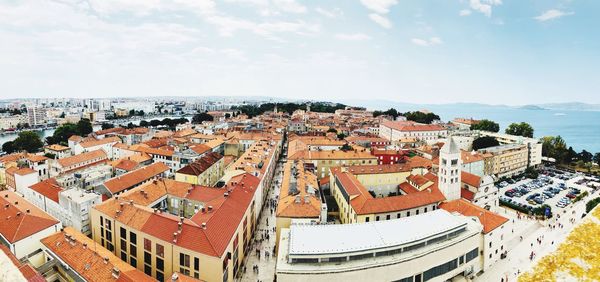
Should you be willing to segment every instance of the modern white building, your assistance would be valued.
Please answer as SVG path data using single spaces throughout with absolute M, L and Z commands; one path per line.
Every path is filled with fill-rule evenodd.
M 46 120 L 46 115 L 45 110 L 43 107 L 39 106 L 32 106 L 27 108 L 28 122 L 30 126 L 34 127 L 35 126 L 40 126 L 45 124 Z
M 455 215 L 443 210 L 437 210 L 419 215 L 391 220 L 364 223 L 321 225 L 293 225 L 282 231 L 277 259 L 276 274 L 277 281 L 401 281 L 405 282 L 422 281 L 446 281 L 455 277 L 471 277 L 481 269 L 482 261 L 480 255 L 482 225 L 477 221 L 461 215 Z
M 496 138 L 500 144 L 504 145 L 511 144 L 522 144 L 527 145 L 528 153 L 528 166 L 536 167 L 542 163 L 542 142 L 538 139 L 512 135 L 508 134 L 490 132 L 486 131 L 479 131 L 480 136 L 488 136 Z

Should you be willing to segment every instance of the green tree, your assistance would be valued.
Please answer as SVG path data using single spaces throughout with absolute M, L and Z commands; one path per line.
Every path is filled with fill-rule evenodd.
M 203 113 L 199 113 L 193 116 L 192 121 L 192 123 L 199 124 L 205 121 L 212 121 L 214 120 L 213 116 L 209 115 L 209 114 L 205 112 Z
M 226 113 L 225 116 L 226 119 L 228 119 L 232 116 L 231 115 L 230 113 Z
M 134 116 L 136 112 L 134 111 L 136 110 L 131 109 L 129 112 L 129 116 Z
M 345 144 L 339 148 L 343 151 L 349 151 L 353 150 L 353 147 L 346 143 L 347 144 Z
M 596 164 L 600 165 L 600 152 L 596 153 L 595 152 L 593 159 L 593 160 Z
M 155 127 L 159 126 L 161 125 L 161 121 L 159 120 L 153 119 L 155 120 L 151 120 L 150 122 L 150 126 Z
M 114 128 L 114 125 L 111 123 L 102 123 L 101 126 L 102 130 L 104 130 Z
M 52 141 L 47 139 L 47 141 L 51 141 L 51 143 L 49 142 L 47 143 L 52 144 L 65 144 L 71 136 L 79 134 L 77 125 L 72 123 L 67 123 L 58 127 L 54 132 L 52 137 Z
M 419 123 L 430 124 L 434 121 L 436 120 L 440 120 L 439 116 L 433 113 L 426 113 L 419 111 L 415 111 L 413 112 L 407 112 L 403 114 L 402 114 L 407 120 L 412 121 Z
M 19 151 L 24 150 L 30 153 L 38 152 L 42 148 L 44 144 L 41 139 L 39 135 L 35 132 L 31 131 L 24 131 L 19 133 L 18 137 L 13 141 L 14 148 Z
M 477 150 L 490 147 L 498 146 L 499 142 L 493 137 L 486 136 L 484 137 L 479 137 L 473 141 L 472 146 L 472 150 Z
M 77 134 L 81 136 L 86 136 L 94 131 L 91 123 L 89 119 L 81 119 L 77 124 Z
M 337 136 L 338 139 L 342 140 L 347 136 L 343 133 L 338 133 Z
M 142 127 L 147 127 L 149 126 L 149 122 L 145 120 L 141 120 L 139 126 Z
M 330 128 L 326 131 L 329 132 L 336 133 L 337 135 L 337 130 L 334 128 Z
M 478 123 L 471 126 L 471 130 L 478 130 L 494 132 L 498 132 L 500 128 L 498 123 L 495 122 L 490 120 L 484 119 Z
M 528 123 L 522 122 L 520 123 L 513 123 L 508 126 L 505 131 L 506 134 L 521 136 L 526 137 L 533 137 L 534 131 L 534 129 Z
M 591 162 L 593 158 L 593 154 L 585 150 L 582 150 L 581 152 L 577 154 L 577 159 L 580 160 L 581 160 L 587 163 L 587 162 Z
M 586 203 L 586 213 L 588 213 L 597 206 L 600 202 L 600 197 L 598 197 L 591 200 Z
M 15 152 L 16 150 L 15 146 L 13 141 L 6 141 L 2 146 L 2 151 L 9 154 Z

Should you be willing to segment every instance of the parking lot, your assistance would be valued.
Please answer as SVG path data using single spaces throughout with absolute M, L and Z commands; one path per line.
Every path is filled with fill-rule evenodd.
M 585 192 L 591 193 L 595 188 L 600 186 L 599 180 L 595 178 L 585 177 L 581 175 L 555 169 L 550 168 L 542 170 L 537 179 L 525 179 L 518 181 L 511 180 L 507 182 L 503 182 L 498 184 L 501 194 L 501 200 L 532 210 L 545 204 L 550 206 L 554 211 L 558 211 L 567 207 L 572 204 L 575 198 Z

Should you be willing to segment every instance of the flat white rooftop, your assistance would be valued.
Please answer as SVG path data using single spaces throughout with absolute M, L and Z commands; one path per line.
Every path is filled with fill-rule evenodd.
M 419 215 L 397 219 L 364 223 L 325 225 L 290 225 L 290 234 L 289 255 L 321 255 L 362 251 L 399 246 L 450 231 L 457 230 L 467 226 L 470 219 L 460 216 L 455 216 L 444 210 L 436 210 Z

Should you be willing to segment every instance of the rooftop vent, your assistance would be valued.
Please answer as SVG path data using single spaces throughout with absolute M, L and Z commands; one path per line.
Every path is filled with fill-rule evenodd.
M 118 279 L 120 275 L 120 270 L 115 267 L 115 268 L 112 269 L 112 277 L 116 279 Z
M 207 225 L 206 222 L 203 222 L 201 225 L 203 229 L 206 229 Z

